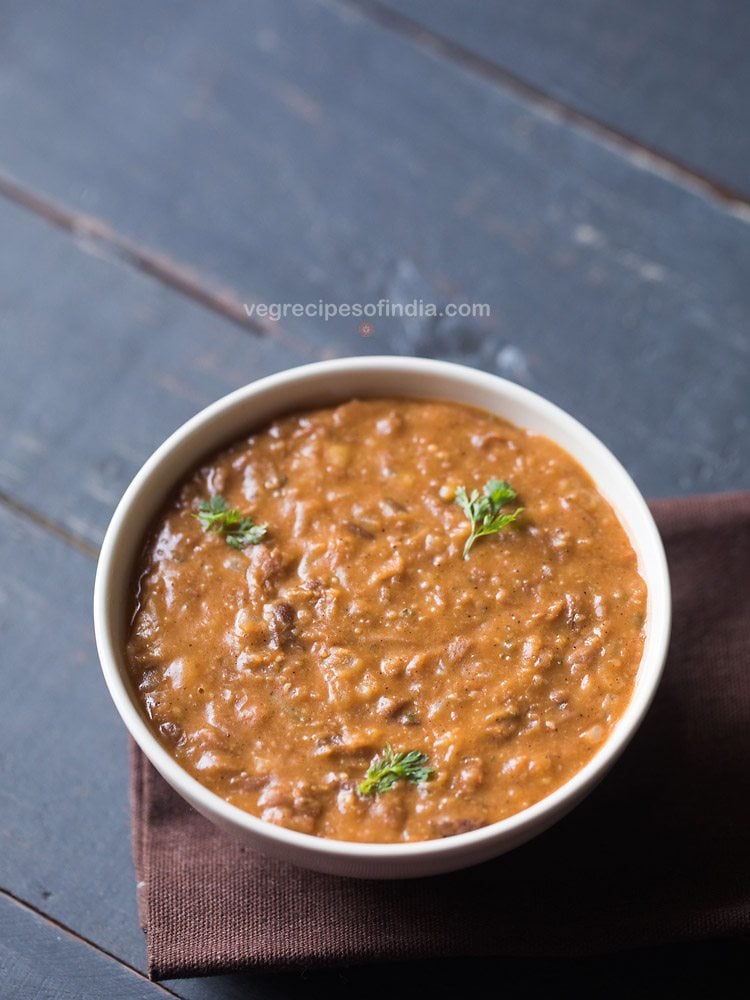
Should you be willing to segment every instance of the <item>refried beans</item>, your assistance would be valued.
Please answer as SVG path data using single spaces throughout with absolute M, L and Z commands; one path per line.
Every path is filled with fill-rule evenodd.
M 450 402 L 403 399 L 367 399 L 285 416 L 205 462 L 174 494 L 153 527 L 140 564 L 127 650 L 130 672 L 143 712 L 166 750 L 195 778 L 219 796 L 266 821 L 321 837 L 364 842 L 420 841 L 472 830 L 516 813 L 541 799 L 574 775 L 599 749 L 629 702 L 642 652 L 647 592 L 626 532 L 585 471 L 559 446 L 485 411 Z M 482 534 L 469 544 L 473 521 Z

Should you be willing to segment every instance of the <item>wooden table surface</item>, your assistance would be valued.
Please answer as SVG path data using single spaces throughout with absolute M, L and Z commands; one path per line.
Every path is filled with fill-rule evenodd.
M 741 0 L 567 0 L 234 0 L 150 2 L 1 0 L 0 63 L 0 510 L 2 677 L 0 744 L 0 996 L 9 997 L 271 998 L 420 992 L 454 997 L 479 970 L 511 994 L 532 984 L 552 990 L 562 977 L 617 997 L 645 983 L 669 989 L 740 968 L 739 949 L 731 942 L 580 960 L 449 961 L 284 976 L 242 975 L 155 984 L 144 977 L 144 940 L 137 921 L 130 845 L 125 735 L 100 678 L 92 634 L 91 595 L 97 549 L 116 502 L 139 465 L 172 430 L 207 402 L 256 377 L 290 365 L 341 354 L 394 353 L 460 360 L 519 381 L 569 409 L 614 449 L 648 496 L 750 488 L 748 385 L 750 290 L 750 6 Z M 365 339 L 352 318 L 249 321 L 244 303 L 369 301 L 488 302 L 489 319 L 378 319 Z

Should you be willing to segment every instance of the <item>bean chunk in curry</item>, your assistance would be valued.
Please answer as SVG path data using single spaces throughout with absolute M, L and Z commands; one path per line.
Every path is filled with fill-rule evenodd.
M 540 800 L 578 771 L 600 748 L 630 699 L 642 651 L 646 593 L 633 549 L 614 513 L 577 462 L 554 443 L 484 411 L 448 402 L 374 398 L 286 416 L 205 462 L 178 491 L 153 527 L 139 573 L 136 604 L 128 642 L 129 669 L 144 712 L 163 745 L 186 770 L 219 796 L 269 822 L 323 837 L 366 842 L 417 841 L 460 833 L 500 820 Z M 469 543 L 473 529 L 489 528 Z

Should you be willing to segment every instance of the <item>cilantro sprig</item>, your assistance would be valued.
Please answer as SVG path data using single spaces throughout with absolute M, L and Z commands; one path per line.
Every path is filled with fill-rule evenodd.
M 466 541 L 463 551 L 463 558 L 467 560 L 470 549 L 478 538 L 497 533 L 517 519 L 525 508 L 519 507 L 512 512 L 502 513 L 501 508 L 516 499 L 518 493 L 504 480 L 490 479 L 485 485 L 481 494 L 475 488 L 469 495 L 463 486 L 456 490 L 455 501 L 465 513 L 471 524 L 471 532 Z
M 435 770 L 428 764 L 429 758 L 425 753 L 414 750 L 403 752 L 395 752 L 390 744 L 386 744 L 382 757 L 376 758 L 370 766 L 363 781 L 358 784 L 358 792 L 363 795 L 377 794 L 389 790 L 398 780 L 405 780 L 414 783 L 426 782 L 434 776 Z
M 267 525 L 256 525 L 250 516 L 243 515 L 238 508 L 230 508 L 225 498 L 219 495 L 214 495 L 207 501 L 201 501 L 198 506 L 198 511 L 195 515 L 206 532 L 222 534 L 228 545 L 236 549 L 242 549 L 251 544 L 256 544 L 263 540 L 267 533 Z

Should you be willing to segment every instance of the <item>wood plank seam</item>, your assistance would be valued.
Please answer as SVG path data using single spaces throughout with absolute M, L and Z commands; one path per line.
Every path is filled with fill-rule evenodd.
M 382 27 L 401 36 L 435 57 L 448 60 L 494 84 L 511 92 L 549 119 L 575 128 L 624 158 L 637 168 L 660 176 L 674 184 L 722 205 L 729 213 L 750 222 L 750 201 L 739 191 L 691 168 L 681 162 L 590 115 L 569 105 L 540 88 L 465 46 L 378 0 L 331 0 L 336 4 L 355 11 Z
M 0 195 L 76 237 L 84 246 L 95 247 L 142 272 L 256 335 L 266 335 L 288 340 L 288 335 L 277 322 L 248 316 L 244 303 L 240 302 L 229 289 L 215 289 L 193 269 L 138 244 L 116 231 L 103 219 L 63 207 L 50 199 L 23 186 L 6 175 L 0 175 Z
M 98 548 L 80 536 L 70 531 L 66 528 L 37 511 L 27 507 L 4 491 L 0 489 L 0 504 L 47 532 L 53 535 L 90 558 L 97 559 L 99 552 Z
M 78 934 L 71 928 L 52 917 L 31 904 L 3 888 L 0 888 L 0 895 L 33 914 L 57 930 L 62 932 L 75 941 L 85 945 L 121 966 L 143 981 L 147 982 L 163 992 L 166 996 L 175 997 L 180 1000 L 180 995 L 162 984 L 149 979 L 142 971 L 123 961 L 112 953 L 101 947 L 89 939 Z

